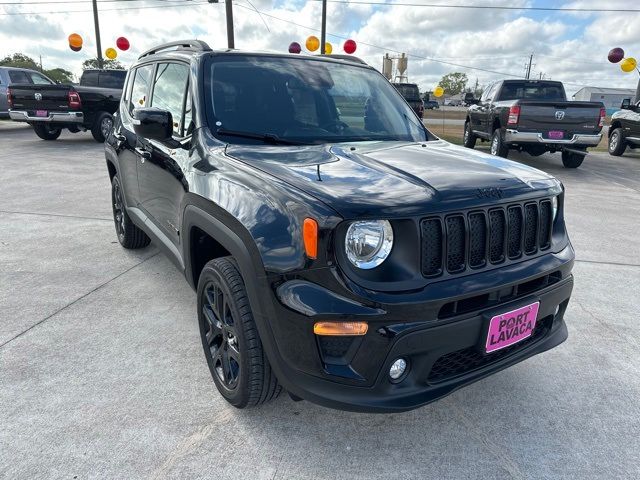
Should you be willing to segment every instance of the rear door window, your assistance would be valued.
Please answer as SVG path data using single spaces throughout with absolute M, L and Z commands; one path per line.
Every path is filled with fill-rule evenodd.
M 160 63 L 157 68 L 151 103 L 151 106 L 171 112 L 173 122 L 173 134 L 180 137 L 182 132 L 184 103 L 188 76 L 189 68 L 186 64 L 172 63 Z
M 153 65 L 151 64 L 140 67 L 135 71 L 135 75 L 133 78 L 133 84 L 131 96 L 128 103 L 128 111 L 132 116 L 134 108 L 141 108 L 146 106 L 147 104 L 149 89 L 152 79 L 153 69 Z
M 26 73 L 27 72 L 16 70 L 11 70 L 10 72 L 9 70 L 9 75 L 10 83 L 27 84 L 31 83 L 30 79 Z
M 29 75 L 30 76 L 33 83 L 37 85 L 51 85 L 52 83 L 50 80 L 43 75 L 35 72 L 30 72 Z

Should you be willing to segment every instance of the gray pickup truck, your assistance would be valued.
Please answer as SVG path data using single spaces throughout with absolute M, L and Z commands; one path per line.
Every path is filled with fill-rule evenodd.
M 548 152 L 561 152 L 563 165 L 568 168 L 576 168 L 581 165 L 587 152 L 587 148 L 597 146 L 602 138 L 601 132 L 606 115 L 604 105 L 600 102 L 567 101 L 565 91 L 561 82 L 538 80 L 502 80 L 489 85 L 479 100 L 465 97 L 465 102 L 473 104 L 468 109 L 464 127 L 464 145 L 469 148 L 474 148 L 477 140 L 491 141 L 491 154 L 507 158 L 510 149 L 526 152 L 533 156 L 538 156 Z
M 38 137 L 44 140 L 56 140 L 65 128 L 73 133 L 90 130 L 95 140 L 102 143 L 110 131 L 113 124 L 113 115 L 119 105 L 126 74 L 126 70 L 84 70 L 79 85 L 14 83 L 9 84 L 7 95 L 10 118 L 15 121 L 29 123 Z

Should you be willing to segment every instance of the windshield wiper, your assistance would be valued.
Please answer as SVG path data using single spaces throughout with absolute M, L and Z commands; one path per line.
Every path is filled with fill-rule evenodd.
M 262 134 L 242 131 L 230 130 L 231 129 L 218 128 L 215 132 L 220 135 L 232 136 L 251 139 L 260 140 L 266 143 L 277 145 L 300 145 L 303 143 L 294 141 L 283 139 L 274 134 Z

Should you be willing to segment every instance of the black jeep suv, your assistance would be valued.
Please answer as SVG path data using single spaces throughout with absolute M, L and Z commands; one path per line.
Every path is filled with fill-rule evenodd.
M 219 392 L 235 407 L 253 406 L 274 398 L 284 387 L 294 399 L 302 398 L 335 408 L 364 411 L 402 411 L 424 405 L 461 387 L 560 344 L 568 336 L 563 316 L 571 294 L 574 255 L 563 220 L 563 187 L 556 179 L 538 170 L 447 143 L 429 133 L 402 97 L 379 72 L 359 62 L 322 56 L 253 53 L 230 50 L 213 51 L 203 42 L 187 41 L 163 45 L 143 54 L 129 71 L 121 104 L 106 144 L 107 165 L 112 185 L 113 212 L 118 239 L 125 248 L 141 248 L 153 240 L 183 273 L 197 293 L 197 312 L 205 356 Z

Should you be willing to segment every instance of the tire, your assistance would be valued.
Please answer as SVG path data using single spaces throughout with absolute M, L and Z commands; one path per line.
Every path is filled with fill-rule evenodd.
M 615 128 L 609 136 L 608 147 L 609 154 L 613 156 L 621 156 L 626 151 L 627 144 L 624 138 L 623 133 L 621 128 Z
M 464 126 L 463 143 L 464 147 L 465 147 L 473 149 L 475 147 L 477 139 L 477 136 L 475 135 L 471 132 L 470 123 L 471 122 L 467 121 Z
M 112 205 L 114 222 L 117 236 L 120 244 L 127 249 L 138 249 L 148 246 L 150 242 L 150 238 L 139 228 L 132 222 L 126 211 L 122 189 L 118 175 L 114 175 L 112 182 Z
M 113 124 L 113 116 L 106 112 L 99 112 L 96 117 L 91 128 L 91 132 L 93 137 L 96 141 L 100 143 L 104 143 L 110 132 L 112 128 Z
M 578 168 L 582 164 L 586 154 L 583 155 L 575 152 L 563 151 L 562 154 L 562 161 L 565 168 Z
M 509 150 L 508 145 L 504 144 L 502 133 L 499 127 L 494 130 L 491 141 L 491 155 L 507 158 Z
M 214 382 L 221 395 L 232 405 L 238 408 L 253 407 L 272 400 L 279 395 L 281 388 L 265 354 L 254 320 L 243 280 L 232 258 L 226 257 L 212 260 L 205 265 L 200 275 L 197 292 L 198 298 L 198 318 L 202 343 L 206 359 Z
M 54 128 L 46 124 L 33 124 L 32 126 L 36 135 L 40 138 L 44 140 L 51 141 L 58 139 L 61 134 L 61 128 Z

